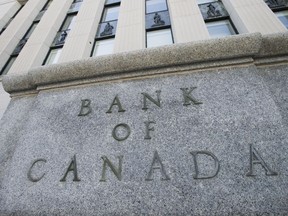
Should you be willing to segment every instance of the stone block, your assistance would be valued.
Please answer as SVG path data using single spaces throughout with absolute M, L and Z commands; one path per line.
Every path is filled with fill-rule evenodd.
M 285 98 L 287 90 L 284 81 L 274 88 L 278 79 L 287 80 L 287 67 L 276 68 L 277 77 L 270 79 L 275 68 L 262 72 L 252 65 L 248 66 L 223 68 L 195 72 L 190 71 L 163 76 L 94 84 L 41 91 L 36 96 L 13 100 L 1 121 L 0 134 L 1 148 L 0 215 L 174 215 L 288 215 L 287 165 L 288 139 L 285 119 L 281 110 L 286 103 L 277 103 L 274 97 Z M 8 119 L 13 122 L 18 121 L 14 127 L 5 124 Z M 13 139 L 8 138 L 13 133 Z M 271 88 L 277 92 L 272 93 Z

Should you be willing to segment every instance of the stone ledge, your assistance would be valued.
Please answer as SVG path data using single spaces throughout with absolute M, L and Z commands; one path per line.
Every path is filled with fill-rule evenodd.
M 116 54 L 86 59 L 65 63 L 42 67 L 35 68 L 31 70 L 25 75 L 8 75 L 3 78 L 3 85 L 5 90 L 10 93 L 25 91 L 30 90 L 34 90 L 39 86 L 50 85 L 80 80 L 95 79 L 117 75 L 120 80 L 123 74 L 126 78 L 128 73 L 136 73 L 137 71 L 150 70 L 185 65 L 192 65 L 198 63 L 202 63 L 214 61 L 217 68 L 217 61 L 221 61 L 246 57 L 251 57 L 255 58 L 260 57 L 284 55 L 288 53 L 288 34 L 285 33 L 263 36 L 259 33 L 253 33 L 251 34 L 246 34 L 231 36 L 224 38 L 178 44 L 166 46 Z
M 288 34 L 286 33 L 280 33 L 276 34 L 266 35 L 262 36 L 262 42 L 261 47 L 257 56 L 257 58 L 261 57 L 274 56 L 278 56 L 283 55 L 288 53 Z

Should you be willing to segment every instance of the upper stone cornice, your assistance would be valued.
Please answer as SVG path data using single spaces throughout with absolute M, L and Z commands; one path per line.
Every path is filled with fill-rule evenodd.
M 235 35 L 223 38 L 176 44 L 153 48 L 149 48 L 136 51 L 119 53 L 105 56 L 95 57 L 65 63 L 39 67 L 32 69 L 27 73 L 23 75 L 6 75 L 3 79 L 3 85 L 5 90 L 10 93 L 19 93 L 27 91 L 36 90 L 47 87 L 54 88 L 64 86 L 84 84 L 94 82 L 127 79 L 137 77 L 143 77 L 158 74 L 163 74 L 187 70 L 194 70 L 227 66 L 233 66 L 245 63 L 252 63 L 261 59 L 280 57 L 284 57 L 288 63 L 287 57 L 288 51 L 288 33 L 280 33 L 268 35 L 262 35 L 258 33 Z

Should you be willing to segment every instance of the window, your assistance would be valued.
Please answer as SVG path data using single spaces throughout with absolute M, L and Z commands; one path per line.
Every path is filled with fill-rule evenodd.
M 8 26 L 20 11 L 24 6 L 23 4 L 16 12 L 9 20 L 3 28 L 1 29 L 0 34 L 1 35 Z
M 48 1 L 45 5 L 42 10 L 43 11 L 48 9 L 52 2 L 52 0 L 48 0 Z
M 34 20 L 32 24 L 24 36 L 19 42 L 16 47 L 13 51 L 8 61 L 0 74 L 7 74 L 10 69 L 17 58 L 17 57 L 21 51 L 32 34 L 40 21 L 41 17 L 45 12 L 44 8 L 48 8 L 50 4 L 49 5 L 49 1 L 51 4 L 51 0 L 48 0 L 46 4 L 43 9 L 39 12 L 37 16 Z M 40 14 L 41 16 L 39 16 Z
M 283 1 L 275 0 L 264 0 L 265 2 L 275 14 L 285 27 L 288 28 L 288 9 L 287 11 L 288 6 L 288 2 L 287 0 Z
M 45 62 L 45 66 L 46 65 L 56 64 L 58 61 L 61 54 L 62 48 L 63 47 L 59 48 L 51 49 Z
M 109 21 L 116 20 L 118 19 L 119 11 L 120 6 L 118 5 L 116 6 L 110 7 L 106 7 L 104 10 L 104 12 L 102 18 L 102 22 L 107 22 Z
M 18 44 L 14 50 L 12 54 L 12 56 L 18 56 L 21 51 L 30 37 L 33 32 L 37 26 L 38 24 L 38 20 L 37 22 L 33 22 L 33 23 L 28 30 L 22 39 L 20 40 Z
M 224 20 L 220 21 L 210 22 L 206 23 L 206 24 L 208 31 L 211 37 L 214 38 L 224 37 L 229 35 L 233 35 L 236 34 L 236 33 L 232 25 L 229 20 Z
M 104 55 L 112 54 L 114 50 L 114 40 L 116 32 L 117 25 L 120 7 L 120 1 L 118 0 L 106 0 L 105 5 L 102 16 L 101 21 L 98 26 L 98 30 L 97 31 L 94 46 L 91 55 L 93 57 Z
M 76 19 L 76 15 L 78 14 L 69 14 L 71 15 L 67 15 L 65 20 L 60 30 L 61 31 L 67 30 L 71 30 L 73 27 Z
M 12 58 L 11 56 L 1 72 L 0 75 L 4 75 L 7 74 L 10 69 L 15 61 L 17 57 L 18 56 L 12 56 Z
M 225 37 L 225 36 L 237 34 L 238 33 L 230 19 L 230 17 L 223 4 L 220 0 L 197 0 L 199 9 L 200 9 L 203 18 L 206 24 L 207 29 L 209 33 L 210 37 L 215 38 Z
M 152 47 L 156 47 L 166 45 L 173 44 L 173 42 L 171 30 L 170 28 L 166 29 L 152 31 L 148 31 L 146 35 L 147 35 L 147 48 Z
M 71 29 L 73 29 L 76 20 L 77 14 L 81 4 L 82 0 L 74 0 L 69 9 L 61 27 L 56 35 L 48 53 L 43 63 L 43 65 L 47 65 L 56 64 L 59 60 L 61 53 L 67 37 Z M 75 7 L 77 8 L 71 7 L 76 4 L 79 6 L 79 7 Z
M 105 5 L 109 5 L 117 3 L 120 4 L 121 0 L 106 0 Z
M 276 15 L 286 28 L 288 29 L 288 10 L 284 11 L 275 12 Z
M 146 48 L 155 47 L 166 45 L 173 44 L 173 40 L 171 26 L 170 17 L 168 9 L 166 0 L 146 0 L 146 14 L 145 18 L 146 34 Z
M 166 0 L 146 0 L 146 13 L 151 13 L 161 11 L 168 10 L 166 2 Z
M 25 35 L 24 38 L 26 39 L 30 38 L 31 35 L 37 26 L 38 24 L 38 22 L 36 22 L 32 24 L 28 31 Z
M 109 39 L 96 41 L 93 53 L 92 57 L 93 56 L 99 56 L 104 55 L 111 54 L 113 53 L 114 45 L 114 40 L 116 39 L 113 38 Z
M 197 0 L 198 5 L 199 4 L 203 4 L 217 1 L 218 0 Z

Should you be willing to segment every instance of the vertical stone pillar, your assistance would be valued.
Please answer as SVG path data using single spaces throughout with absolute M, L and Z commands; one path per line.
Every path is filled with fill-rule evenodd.
M 209 39 L 209 34 L 204 21 L 201 13 L 198 7 L 196 0 L 182 1 L 184 0 L 167 0 L 171 21 L 173 35 L 174 39 L 174 43 L 181 43 L 200 40 Z
M 10 56 L 13 51 L 19 42 L 25 34 L 31 25 L 33 21 L 41 9 L 43 8 L 46 1 L 33 0 L 29 0 L 17 15 L 12 21 L 7 28 L 1 35 L 0 40 L 0 71 L 3 68 Z
M 71 5 L 73 0 L 53 0 L 53 1 L 41 19 L 39 23 L 27 42 L 21 51 L 9 72 L 9 74 L 20 74 L 27 73 L 30 68 L 37 66 L 41 66 L 45 58 L 54 39 L 56 34 L 60 28 L 66 15 L 68 10 Z M 46 1 L 43 2 L 46 3 Z
M 11 2 L 7 2 L 7 0 L 0 0 L 0 32 L 3 27 L 4 27 L 20 8 L 21 6 L 21 4 L 17 1 L 16 0 Z
M 117 26 L 115 41 L 114 53 L 137 50 L 145 48 L 145 0 L 121 0 L 121 4 L 119 16 Z
M 222 0 L 222 1 L 230 15 L 231 18 L 239 33 L 246 33 L 259 32 L 263 34 L 267 34 L 283 32 L 288 31 L 282 24 L 263 0 Z
M 84 0 L 82 3 L 75 22 L 73 29 L 69 33 L 66 40 L 59 59 L 58 63 L 81 59 L 90 57 L 92 50 L 96 34 L 101 17 L 102 12 L 104 7 L 105 0 Z

